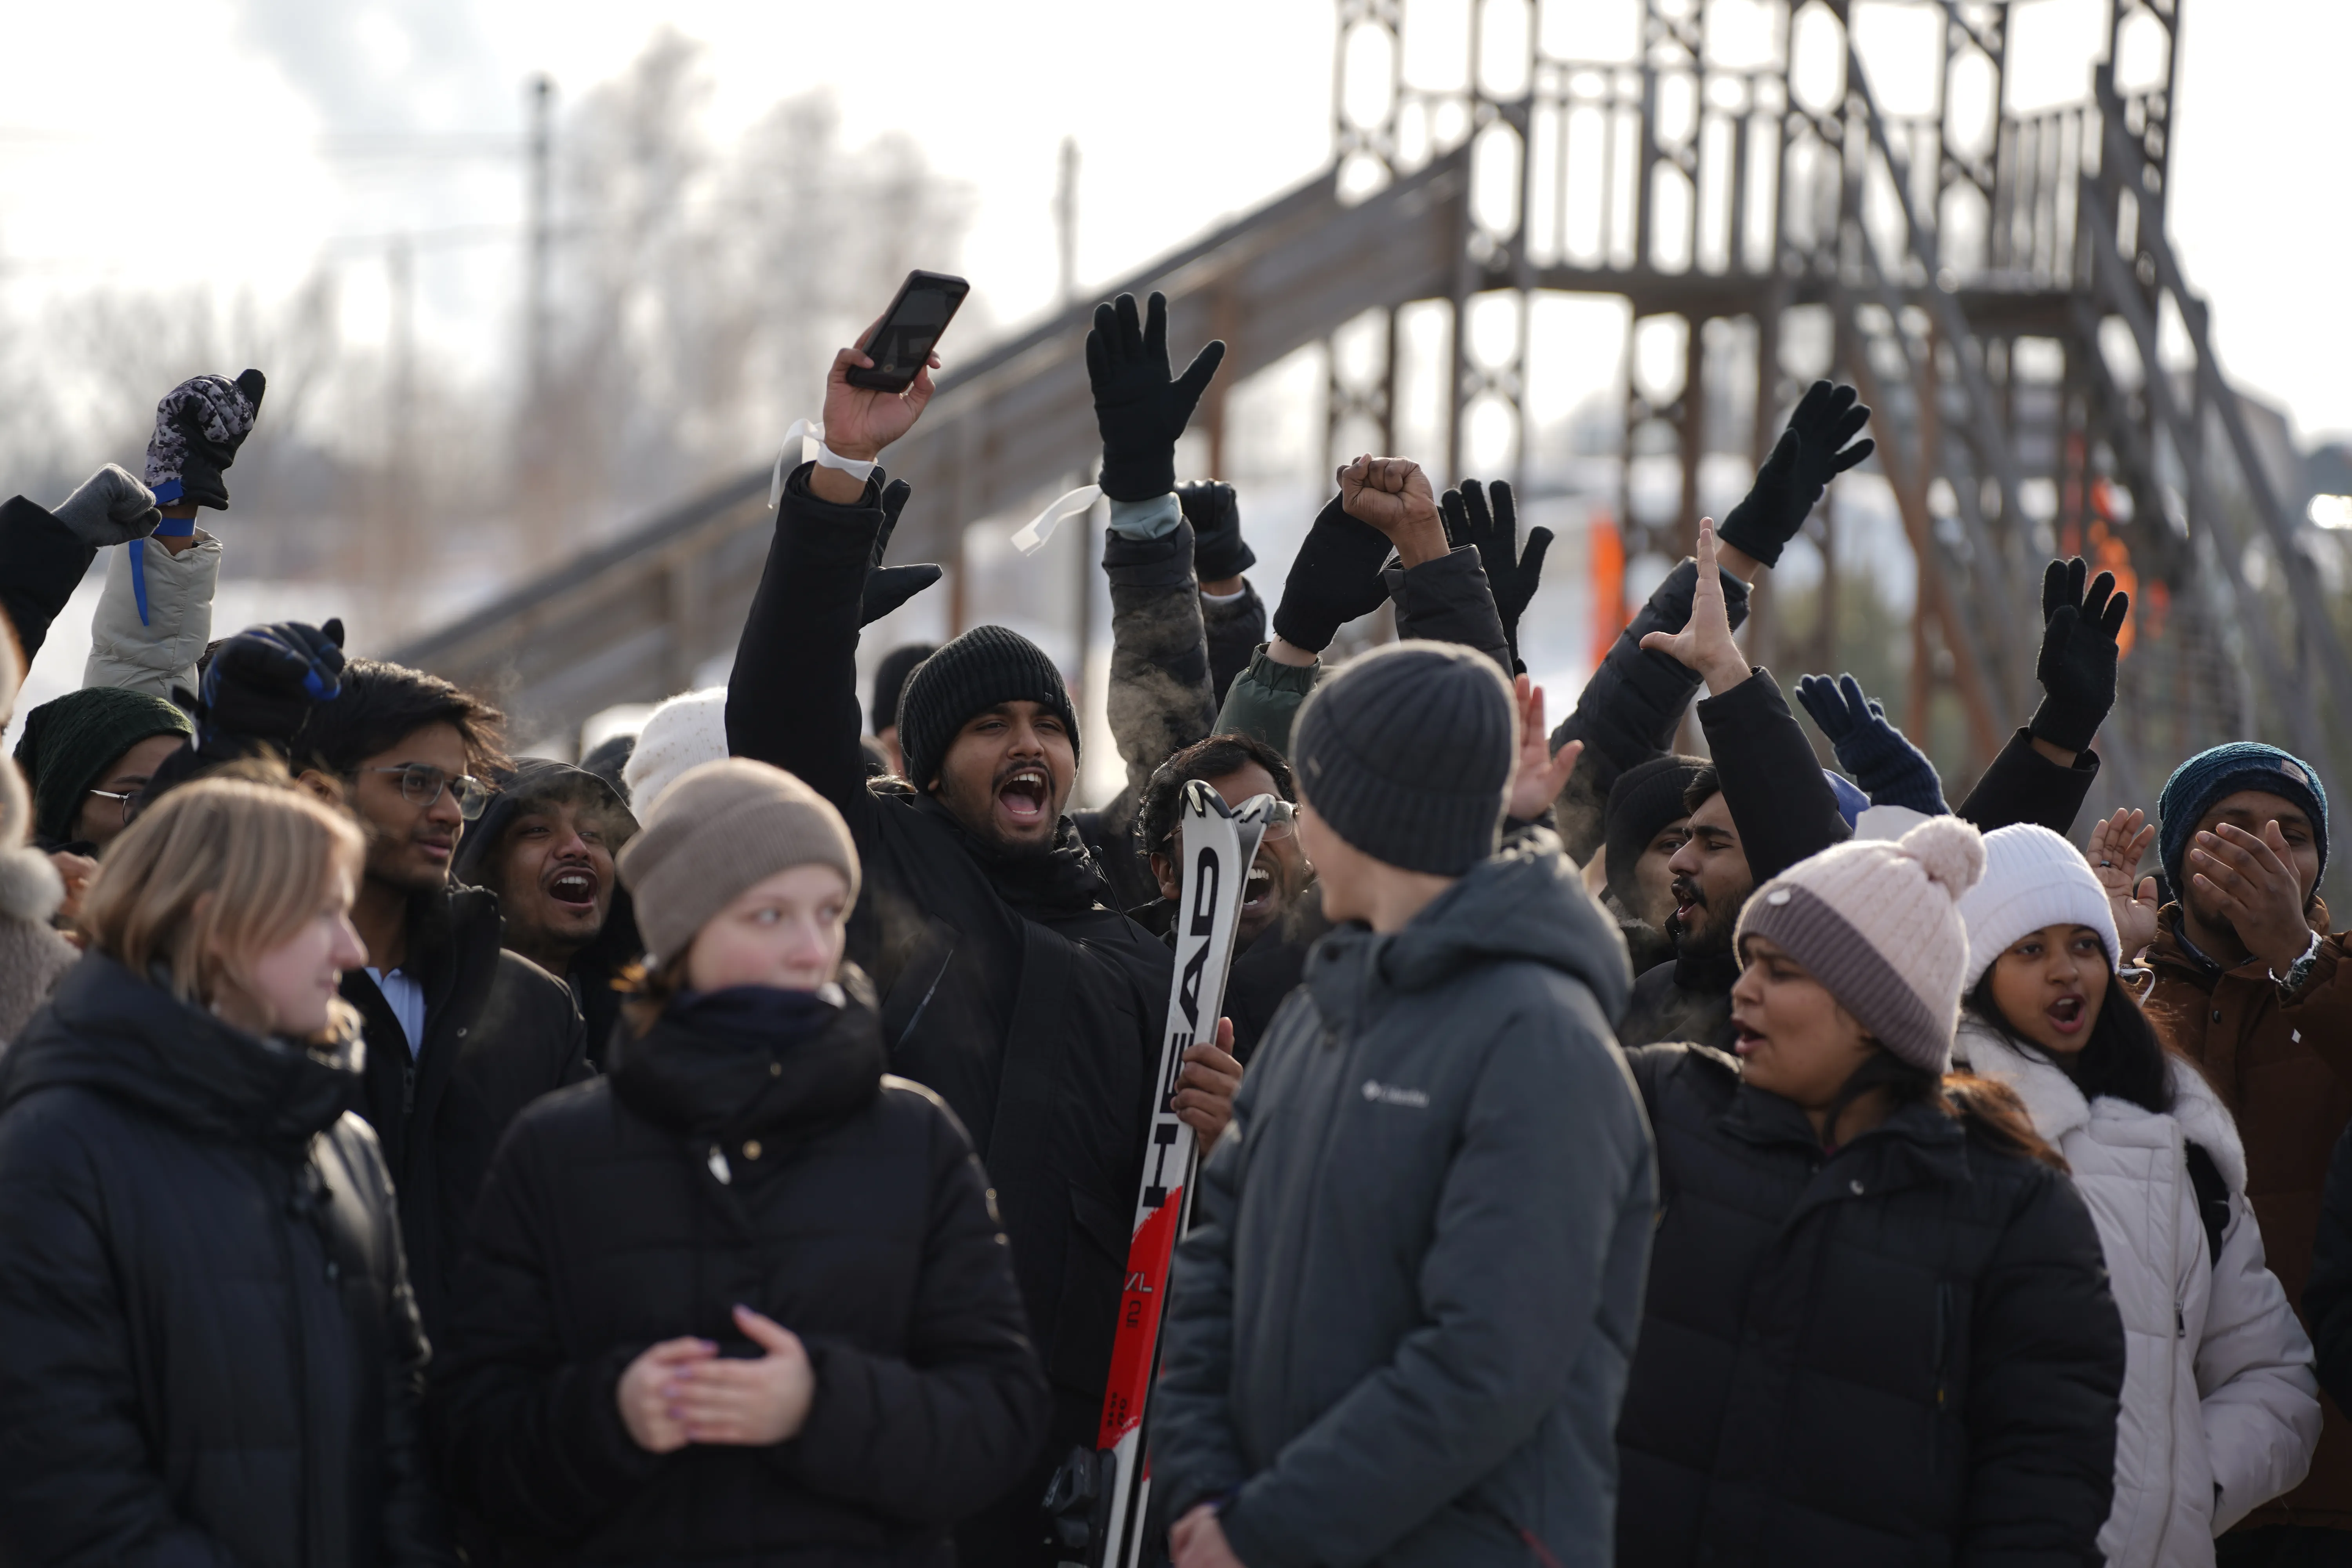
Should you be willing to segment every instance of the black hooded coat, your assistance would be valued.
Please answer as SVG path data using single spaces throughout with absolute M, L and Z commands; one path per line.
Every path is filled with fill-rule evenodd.
M 600 775 L 551 759 L 526 758 L 518 761 L 513 773 L 486 805 L 481 816 L 467 826 L 451 862 L 452 879 L 470 886 L 487 886 L 485 871 L 515 821 L 538 800 L 565 789 L 593 790 L 635 830 L 635 819 L 623 795 Z M 635 923 L 633 900 L 615 874 L 607 891 L 610 901 L 606 918 L 598 936 L 579 952 L 562 975 L 583 1018 L 585 1056 L 601 1071 L 606 1067 L 605 1052 L 621 1016 L 622 992 L 614 986 L 625 967 L 641 960 L 645 948 Z
M 611 1075 L 539 1101 L 517 1121 L 486 1185 L 436 1387 L 436 1426 L 452 1490 L 499 1531 L 530 1541 L 524 1561 L 734 1564 L 949 1563 L 948 1527 L 988 1504 L 1029 1466 L 1048 1404 L 984 1176 L 956 1119 L 928 1089 L 886 1076 L 878 1027 L 860 976 L 843 1005 L 753 986 L 675 1000 L 643 1038 L 618 1042 Z M 697 1334 L 740 1356 L 760 1354 L 730 1317 L 740 1302 L 800 1336 L 815 1370 L 816 1394 L 798 1436 L 769 1448 L 696 1445 L 659 1457 L 636 1446 L 619 1414 L 615 1389 L 629 1363 L 657 1342 Z
M 856 662 L 863 585 L 883 516 L 878 470 L 858 505 L 833 506 L 810 493 L 806 464 L 783 487 L 773 543 L 737 654 L 726 707 L 730 750 L 792 771 L 841 811 L 859 852 L 866 883 L 848 926 L 848 956 L 874 978 L 889 1068 L 936 1090 L 970 1132 L 995 1189 L 1032 1333 L 1055 1393 L 1051 1436 L 1031 1454 L 1037 1467 L 1008 1493 L 1002 1515 L 968 1528 L 959 1541 L 966 1563 L 1045 1560 L 1039 1507 L 1050 1468 L 1072 1445 L 1093 1446 L 1108 1377 L 1172 964 L 1168 946 L 1122 913 L 1066 817 L 1050 852 L 1008 856 L 973 839 L 938 801 L 892 779 L 868 782 L 859 753 L 860 714 Z
M 418 1410 L 426 1350 L 407 1282 L 390 1184 L 373 1133 L 356 1116 L 355 1040 L 331 1057 L 247 1037 L 95 952 L 82 959 L 0 1063 L 0 1561 L 15 1566 L 155 1564 L 296 1568 L 452 1563 L 422 1452 Z
M 1625 1052 L 1657 1142 L 1658 1215 L 1638 1344 L 1617 1430 L 1622 1468 L 1616 1560 L 1624 1568 L 1842 1563 L 2097 1564 L 2097 1535 L 2110 1510 L 2126 1343 L 2095 1227 L 2083 1199 L 2061 1170 L 1992 1145 L 1935 1106 L 1910 1104 L 1829 1153 L 1797 1105 L 1744 1084 L 1734 1058 L 1699 1045 L 1656 1045 Z

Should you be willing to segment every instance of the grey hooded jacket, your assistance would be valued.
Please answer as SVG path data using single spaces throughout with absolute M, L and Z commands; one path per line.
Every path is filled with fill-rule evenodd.
M 1647 1122 L 1607 1025 L 1630 985 L 1622 939 L 1541 830 L 1468 873 L 1402 931 L 1386 936 L 1351 926 L 1327 935 L 1309 958 L 1305 984 L 1280 1008 L 1238 1097 L 1234 1121 L 1201 1175 L 1194 1222 L 1174 1270 L 1161 1376 L 1150 1414 L 1154 1474 L 1174 1521 L 1201 1501 L 1219 1502 L 1226 1539 L 1250 1568 L 1370 1563 L 1527 1567 L 1540 1546 L 1563 1566 L 1612 1561 L 1617 1475 L 1614 1427 L 1639 1321 L 1649 1247 L 1654 1171 Z

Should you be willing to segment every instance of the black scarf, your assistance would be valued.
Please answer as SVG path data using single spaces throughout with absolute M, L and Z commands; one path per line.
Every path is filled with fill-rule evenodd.
M 917 805 L 952 830 L 1005 901 L 1024 917 L 1050 921 L 1108 905 L 1112 891 L 1087 851 L 1072 820 L 1066 815 L 1057 821 L 1054 843 L 1048 848 L 1008 850 L 975 837 L 936 796 L 924 795 Z
M 725 1144 L 754 1134 L 770 1140 L 822 1131 L 862 1109 L 877 1096 L 887 1062 L 877 1018 L 861 977 L 845 969 L 845 990 L 837 1002 L 825 994 L 753 985 L 681 994 L 671 1002 L 644 1037 L 617 1047 L 612 1089 L 632 1110 L 665 1128 Z

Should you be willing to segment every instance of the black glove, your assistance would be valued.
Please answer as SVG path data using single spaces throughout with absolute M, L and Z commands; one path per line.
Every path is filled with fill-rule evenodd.
M 1194 575 L 1202 582 L 1213 582 L 1239 576 L 1257 561 L 1254 552 L 1242 538 L 1234 487 L 1221 480 L 1191 481 L 1176 488 L 1182 513 L 1194 531 Z
M 344 663 L 342 624 L 331 618 L 322 628 L 289 621 L 253 626 L 230 637 L 215 651 L 205 672 L 196 706 L 200 749 L 213 750 L 221 738 L 263 741 L 284 749 L 301 728 L 314 705 L 338 697 Z
M 904 480 L 892 480 L 879 498 L 884 518 L 870 556 L 870 566 L 863 589 L 860 626 L 871 625 L 941 579 L 942 567 L 929 563 L 887 566 L 881 563 L 911 489 Z
M 1933 763 L 1886 720 L 1882 703 L 1867 697 L 1853 676 L 1845 673 L 1833 680 L 1824 675 L 1807 675 L 1799 681 L 1798 699 L 1831 742 L 1839 765 L 1875 804 L 1905 806 L 1930 816 L 1949 814 Z
M 1339 626 L 1374 610 L 1389 597 L 1381 572 L 1391 551 L 1390 541 L 1376 529 L 1347 513 L 1336 494 L 1318 515 L 1295 557 L 1271 625 L 1276 636 L 1300 648 L 1318 653 L 1328 646 Z
M 2032 736 L 2075 752 L 2088 751 L 2115 700 L 2119 654 L 2118 637 L 2128 613 L 2129 595 L 2116 591 L 2113 574 L 2102 571 L 2085 590 L 2086 563 L 2078 558 L 2051 562 L 2046 568 L 2042 597 L 2045 626 L 2035 673 L 2046 694 L 2028 726 Z
M 1114 303 L 1098 304 L 1085 348 L 1103 454 L 1099 485 L 1113 500 L 1142 501 L 1174 490 L 1174 447 L 1226 350 L 1222 341 L 1213 341 L 1199 353 L 1181 378 L 1171 379 L 1165 296 L 1154 291 L 1140 324 L 1132 295 L 1121 293 Z
M 1768 567 L 1776 563 L 1786 542 L 1794 537 L 1832 479 L 1863 461 L 1874 450 L 1874 441 L 1866 438 L 1849 447 L 1845 446 L 1868 422 L 1870 408 L 1858 404 L 1855 389 L 1822 380 L 1813 384 L 1801 401 L 1747 496 L 1728 513 L 1717 531 L 1719 542 L 1739 549 Z
M 1465 479 L 1459 489 L 1450 489 L 1440 499 L 1440 510 L 1450 546 L 1474 545 L 1487 577 L 1515 669 L 1525 670 L 1518 658 L 1516 632 L 1520 617 L 1538 588 L 1542 564 L 1554 536 L 1550 529 L 1537 527 L 1528 531 L 1525 553 L 1519 553 L 1515 501 L 1509 483 L 1498 480 L 1484 487 L 1476 479 Z
M 229 502 L 222 477 L 252 427 L 266 388 L 266 376 L 257 369 L 247 369 L 233 383 L 218 375 L 194 376 L 173 389 L 158 404 L 155 428 L 147 449 L 145 481 L 163 505 L 186 502 L 223 510 Z

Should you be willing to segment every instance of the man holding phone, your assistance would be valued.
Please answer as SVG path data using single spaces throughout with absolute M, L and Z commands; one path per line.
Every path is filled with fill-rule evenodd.
M 881 369 L 873 353 L 844 349 L 828 374 L 820 458 L 792 471 L 779 496 L 776 539 L 739 647 L 726 708 L 730 750 L 794 772 L 841 810 L 859 849 L 866 887 L 850 921 L 847 953 L 875 982 L 892 1070 L 929 1086 L 957 1113 L 990 1172 L 1036 1345 L 1055 1388 L 1055 1421 L 1029 1478 L 957 1534 L 965 1564 L 1052 1564 L 1041 1500 L 1053 1467 L 1072 1447 L 1092 1447 L 1100 1415 L 1171 973 L 1168 947 L 1119 912 L 1065 814 L 1076 776 L 1081 735 L 1059 670 L 1032 642 L 1002 626 L 978 626 L 940 648 L 907 678 L 898 712 L 906 777 L 868 782 L 860 752 L 856 658 L 861 598 L 876 538 L 909 495 L 875 466 L 882 450 L 912 428 L 933 393 L 929 353 L 898 389 L 859 385 Z M 1128 297 L 1098 312 L 1097 334 L 1125 367 L 1115 447 L 1107 413 L 1105 481 L 1155 483 L 1173 509 L 1173 447 L 1223 351 L 1212 343 L 1181 378 L 1168 370 L 1164 300 L 1153 296 L 1147 324 Z M 1195 1131 L 1213 1137 L 1227 1121 L 1240 1068 L 1214 1047 L 1199 1046 L 1190 1058 L 1173 1103 Z M 877 348 L 902 311 L 897 306 L 866 340 Z

